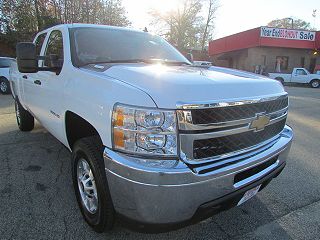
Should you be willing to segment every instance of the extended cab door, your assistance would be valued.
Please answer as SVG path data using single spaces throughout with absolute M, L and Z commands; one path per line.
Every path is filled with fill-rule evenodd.
M 37 79 L 38 73 L 21 73 L 21 79 L 19 80 L 19 84 L 21 84 L 20 88 L 23 92 L 19 97 L 20 102 L 26 106 L 32 114 L 37 115 L 38 115 L 39 111 L 38 107 L 39 99 L 39 94 L 38 96 L 40 86 L 35 83 Z M 37 56 L 42 54 L 42 50 L 44 45 L 47 33 L 46 32 L 40 34 L 35 38 L 34 42 L 36 46 L 36 52 Z M 40 66 L 40 63 L 37 65 Z
M 52 134 L 62 142 L 64 137 L 63 126 L 61 115 L 63 114 L 62 110 L 64 95 L 63 93 L 65 84 L 62 72 L 64 67 L 64 47 L 62 30 L 52 30 L 48 35 L 46 43 L 43 49 L 42 53 L 47 59 L 39 62 L 39 65 L 46 67 L 50 67 L 49 56 L 52 55 L 56 56 L 62 67 L 62 71 L 58 72 L 50 71 L 40 71 L 34 75 L 32 80 L 33 84 L 33 94 L 30 98 L 30 106 L 32 106 L 32 111 L 41 124 Z
M 296 70 L 295 68 L 292 74 L 291 82 L 302 83 L 308 83 L 309 81 L 308 71 L 307 73 L 306 70 L 302 68 L 297 68 Z

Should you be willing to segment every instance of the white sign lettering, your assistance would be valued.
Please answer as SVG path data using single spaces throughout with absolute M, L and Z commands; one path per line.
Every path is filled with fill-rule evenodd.
M 272 38 L 276 38 L 289 39 L 298 40 L 315 41 L 315 35 L 316 33 L 314 32 L 302 30 L 286 29 L 279 28 L 265 27 L 261 27 L 261 37 Z

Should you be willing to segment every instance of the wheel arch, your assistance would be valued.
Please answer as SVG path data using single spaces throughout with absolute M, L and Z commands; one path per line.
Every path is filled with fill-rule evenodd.
M 320 79 L 315 78 L 311 80 L 310 80 L 309 84 L 310 83 L 313 81 L 320 81 Z
M 65 132 L 68 144 L 71 151 L 72 151 L 75 142 L 80 139 L 86 137 L 94 136 L 98 136 L 102 145 L 102 141 L 100 135 L 94 126 L 84 118 L 73 112 L 68 110 L 65 114 Z

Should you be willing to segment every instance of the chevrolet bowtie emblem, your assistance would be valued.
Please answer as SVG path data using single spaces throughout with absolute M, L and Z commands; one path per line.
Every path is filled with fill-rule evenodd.
M 266 125 L 268 125 L 270 121 L 270 117 L 266 116 L 267 115 L 257 114 L 257 118 L 251 122 L 250 127 L 250 129 L 254 129 L 254 131 L 259 131 L 264 129 Z

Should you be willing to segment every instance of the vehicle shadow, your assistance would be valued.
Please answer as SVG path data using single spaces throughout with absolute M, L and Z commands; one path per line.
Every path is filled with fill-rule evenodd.
M 14 113 L 14 102 L 13 98 L 10 93 L 6 95 L 0 94 L 0 114 L 3 114 Z

